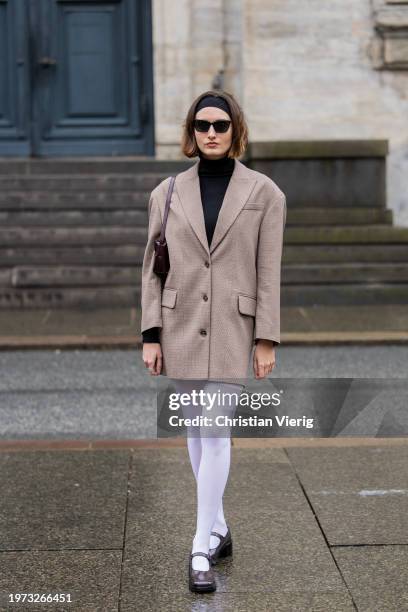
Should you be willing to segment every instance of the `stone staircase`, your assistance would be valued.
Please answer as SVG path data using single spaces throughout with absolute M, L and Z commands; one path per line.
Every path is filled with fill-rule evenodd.
M 192 163 L 121 158 L 117 159 L 0 160 L 0 309 L 72 308 L 92 309 L 100 307 L 139 306 L 141 265 L 147 236 L 147 204 L 150 192 L 162 179 L 189 167 Z M 284 164 L 281 158 L 272 162 L 272 169 L 262 166 L 262 170 L 273 177 L 289 197 L 282 270 L 282 305 L 295 306 L 388 303 L 402 304 L 408 302 L 408 228 L 392 226 L 392 212 L 386 209 L 384 198 L 378 197 L 378 184 L 371 185 L 373 199 L 364 190 L 364 198 L 348 198 L 340 193 L 327 203 L 327 194 L 314 192 L 309 182 L 309 197 L 302 188 L 300 197 L 294 190 L 286 153 Z M 246 163 L 255 167 L 262 162 L 255 156 Z
M 282 278 L 282 306 L 408 304 L 408 227 L 395 227 L 391 210 L 386 209 L 386 156 L 388 152 L 388 141 L 339 141 L 252 143 L 249 148 L 249 166 L 266 174 L 275 180 L 287 196 L 288 210 L 284 244 Z
M 191 164 L 150 160 L 122 160 L 61 160 L 1 161 L 0 167 L 0 308 L 92 308 L 106 306 L 138 305 L 140 293 L 140 275 L 147 234 L 147 204 L 151 190 L 163 179 L 173 173 L 186 169 Z
M 327 222 L 318 226 L 291 225 L 293 218 L 288 214 L 289 222 L 286 234 L 284 264 L 282 275 L 283 304 L 294 306 L 370 304 L 399 304 L 408 303 L 408 228 L 398 228 L 384 222 L 372 223 L 355 222 L 353 217 L 346 216 L 340 225 L 331 225 Z

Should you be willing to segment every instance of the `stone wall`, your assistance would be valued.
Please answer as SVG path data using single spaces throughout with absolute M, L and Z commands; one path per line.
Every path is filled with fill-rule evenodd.
M 388 206 L 393 209 L 395 222 L 401 225 L 408 225 L 408 2 L 388 0 L 273 0 L 180 0 L 174 3 L 164 0 L 153 0 L 153 18 L 156 148 L 158 158 L 180 158 L 179 140 L 182 121 L 192 99 L 202 91 L 211 87 L 215 78 L 223 88 L 236 94 L 246 112 L 252 141 L 320 139 L 388 139 L 390 152 L 387 173 Z M 403 64 L 406 52 L 407 65 Z

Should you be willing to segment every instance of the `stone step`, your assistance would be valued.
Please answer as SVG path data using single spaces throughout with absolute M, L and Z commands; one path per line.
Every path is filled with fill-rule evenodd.
M 52 265 L 56 263 L 63 265 L 73 265 L 77 264 L 90 265 L 94 264 L 117 265 L 134 265 L 141 264 L 145 249 L 145 238 L 143 243 L 132 241 L 128 244 L 97 246 L 99 245 L 72 245 L 62 246 L 58 243 L 52 246 L 46 243 L 41 243 L 35 246 L 25 246 L 20 244 L 0 249 L 0 262 L 3 266 L 35 264 L 42 265 Z M 379 244 L 353 245 L 333 245 L 329 248 L 325 245 L 308 246 L 302 245 L 284 245 L 282 264 L 318 264 L 367 263 L 408 262 L 408 250 L 406 245 L 392 244 Z
M 291 209 L 290 204 L 287 209 L 287 225 L 313 226 L 318 225 L 351 225 L 392 224 L 393 220 L 393 211 L 389 209 L 385 209 L 377 207 L 325 207 L 303 207 L 293 206 Z
M 290 285 L 283 286 L 281 292 L 281 306 L 311 306 L 315 305 L 326 306 L 356 305 L 363 304 L 368 305 L 391 304 L 406 304 L 408 301 L 408 283 L 394 283 L 385 284 L 381 283 L 353 284 L 332 284 L 308 285 L 304 284 Z
M 408 282 L 408 262 L 402 263 L 354 263 L 330 264 L 325 263 L 296 265 L 282 265 L 281 281 L 283 285 L 321 284 L 331 285 L 339 283 L 359 283 L 363 284 L 376 283 L 399 283 Z
M 44 248 L 38 247 L 26 247 L 22 246 L 6 248 L 0 248 L 0 261 L 2 266 L 19 265 L 35 265 L 75 265 L 79 264 L 86 265 L 141 265 L 145 249 L 145 245 L 129 244 L 125 245 L 120 245 L 101 246 L 89 245 L 79 245 L 72 247 L 62 247 L 58 246 L 52 247 L 45 245 Z
M 96 245 L 146 243 L 147 231 L 146 226 L 136 227 L 113 226 L 109 227 L 98 226 L 86 227 L 31 227 L 9 226 L 0 230 L 0 243 L 2 247 L 53 245 L 77 245 L 92 244 Z M 284 238 L 285 245 L 325 244 L 330 245 L 339 244 L 402 243 L 408 247 L 408 227 L 398 227 L 377 224 L 379 225 L 353 226 L 290 226 L 286 228 Z
M 29 210 L 35 211 L 48 210 L 90 210 L 94 209 L 98 210 L 103 209 L 107 210 L 137 208 L 147 210 L 150 195 L 149 191 L 101 191 L 95 192 L 77 191 L 55 191 L 51 192 L 37 191 L 20 191 L 0 192 L 0 210 L 7 212 L 15 212 Z
M 141 265 L 128 266 L 90 265 L 65 265 L 60 264 L 35 266 L 31 265 L 21 265 L 0 268 L 0 286 L 7 287 L 52 287 L 120 285 L 134 284 L 140 287 L 141 279 Z M 305 284 L 321 284 L 332 285 L 338 283 L 395 283 L 408 281 L 408 263 L 372 264 L 342 264 L 282 265 L 282 285 Z
M 155 172 L 157 173 L 125 174 L 99 175 L 88 175 L 84 174 L 72 175 L 43 175 L 39 176 L 11 175 L 0 175 L 0 191 L 4 193 L 6 191 L 32 192 L 43 191 L 47 192 L 62 191 L 71 191 L 73 192 L 84 191 L 92 193 L 102 191 L 150 191 L 169 175 Z
M 406 244 L 395 244 L 381 243 L 379 244 L 331 244 L 330 246 L 318 244 L 316 245 L 307 245 L 299 244 L 295 245 L 285 244 L 283 250 L 282 262 L 288 264 L 321 263 L 372 262 L 408 262 L 408 249 Z
M 5 228 L 0 228 L 0 244 L 2 247 L 39 246 L 43 245 L 49 246 L 102 245 L 145 244 L 147 239 L 147 229 L 145 226 L 141 227 L 130 227 L 116 226 L 108 227 L 96 226 L 87 228 L 81 227 L 72 228 L 68 227 L 25 227 L 12 226 Z
M 107 306 L 113 307 L 120 306 L 128 306 L 133 305 L 140 306 L 140 294 L 138 289 L 133 285 L 128 286 L 90 287 L 60 288 L 62 287 L 33 288 L 6 288 L 0 287 L 0 309 L 20 308 L 24 309 L 37 308 L 76 308 L 80 307 L 95 308 Z
M 139 226 L 147 227 L 148 223 L 148 215 L 147 208 L 143 209 L 137 209 L 129 210 L 68 210 L 50 210 L 34 211 L 30 210 L 22 211 L 14 211 L 0 212 L 0 226 L 32 227 L 37 226 L 49 227 L 66 226 L 82 227 L 95 226 L 101 226 L 105 227 L 116 226 Z
M 309 243 L 318 244 L 350 244 L 355 243 L 359 244 L 370 243 L 405 243 L 408 248 L 408 227 L 397 227 L 377 224 L 379 225 L 350 226 L 344 225 L 331 227 L 327 226 L 299 227 L 288 227 L 285 231 L 284 240 L 286 244 L 305 244 Z
M 0 210 L 0 226 L 18 226 L 22 227 L 33 226 L 93 226 L 98 225 L 109 226 L 116 225 L 139 226 L 148 224 L 147 206 L 145 200 L 142 208 L 134 207 L 129 211 L 129 205 L 122 208 L 121 203 L 117 203 L 117 209 L 87 210 L 78 209 L 74 210 L 54 209 L 34 210 Z M 288 209 L 287 218 L 287 225 L 318 225 L 325 224 L 329 225 L 338 223 L 354 225 L 369 224 L 392 224 L 392 211 L 383 209 L 350 209 L 342 208 L 336 209 L 308 208 L 301 208 Z
M 127 285 L 141 286 L 141 266 L 80 266 L 59 265 L 49 266 L 26 266 L 22 265 L 11 268 L 0 268 L 0 287 L 21 287 L 25 288 L 32 287 L 81 287 Z
M 124 157 L 116 158 L 69 158 L 65 157 L 60 159 L 11 159 L 0 159 L 0 175 L 6 175 L 15 174 L 19 176 L 61 174 L 129 174 L 154 173 L 164 173 L 168 176 L 185 170 L 195 163 L 195 160 L 159 160 L 149 157 L 128 158 Z
M 140 289 L 134 285 L 125 285 L 121 286 L 97 287 L 74 287 L 14 288 L 0 287 L 0 309 L 21 308 L 69 308 L 86 307 L 96 308 L 106 306 L 140 306 Z M 404 283 L 398 284 L 367 283 L 363 284 L 306 285 L 282 286 L 281 295 L 281 306 L 353 305 L 406 304 L 408 300 L 408 284 Z

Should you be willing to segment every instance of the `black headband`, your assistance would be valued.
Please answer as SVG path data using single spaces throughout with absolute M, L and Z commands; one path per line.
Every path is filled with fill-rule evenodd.
M 196 106 L 195 113 L 196 113 L 203 108 L 208 107 L 217 107 L 223 110 L 231 116 L 231 112 L 230 107 L 227 101 L 222 97 L 215 96 L 211 95 L 207 95 L 200 100 Z

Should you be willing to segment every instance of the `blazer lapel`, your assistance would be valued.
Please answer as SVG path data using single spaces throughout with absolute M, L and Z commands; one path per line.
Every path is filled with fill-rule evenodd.
M 243 163 L 236 159 L 234 170 L 228 185 L 218 217 L 212 240 L 209 247 L 206 233 L 204 216 L 202 204 L 198 171 L 199 161 L 176 178 L 175 189 L 178 195 L 185 214 L 194 232 L 208 255 L 213 252 L 224 237 L 247 201 L 256 183 L 256 179 Z
M 179 197 L 183 210 L 193 230 L 203 247 L 209 256 L 209 251 L 208 242 L 205 229 L 205 225 L 203 209 L 201 199 L 200 187 L 198 175 L 198 161 L 196 164 L 176 177 L 174 189 Z

